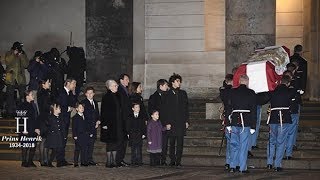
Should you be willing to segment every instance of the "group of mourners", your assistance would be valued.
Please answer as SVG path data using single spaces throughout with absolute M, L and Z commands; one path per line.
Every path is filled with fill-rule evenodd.
M 227 140 L 226 153 L 226 162 L 225 169 L 230 172 L 234 172 L 239 171 L 243 173 L 247 173 L 247 158 L 254 155 L 251 152 L 252 149 L 258 148 L 257 141 L 261 120 L 261 106 L 265 104 L 270 103 L 267 122 L 269 126 L 269 134 L 267 148 L 267 168 L 277 171 L 282 171 L 282 159 L 292 160 L 293 150 L 296 149 L 296 141 L 298 129 L 299 117 L 302 101 L 301 97 L 305 92 L 307 76 L 307 62 L 302 56 L 302 46 L 297 44 L 294 48 L 294 55 L 290 57 L 290 63 L 286 65 L 287 69 L 282 76 L 281 81 L 274 91 L 257 94 L 248 87 L 249 79 L 247 75 L 240 76 L 240 86 L 233 88 L 233 74 L 226 75 L 223 87 L 220 88 L 220 96 L 224 105 L 224 114 L 225 136 Z
M 133 82 L 129 84 L 129 75 L 125 74 L 121 74 L 118 82 L 111 80 L 106 81 L 106 86 L 107 90 L 102 99 L 101 104 L 101 113 L 99 113 L 98 102 L 94 99 L 95 91 L 94 87 L 86 87 L 84 91 L 85 98 L 79 102 L 75 92 L 76 84 L 76 80 L 71 78 L 66 79 L 63 89 L 62 89 L 55 98 L 50 91 L 50 79 L 44 79 L 40 81 L 40 88 L 37 93 L 37 101 L 35 101 L 34 92 L 30 90 L 25 91 L 25 101 L 17 107 L 17 116 L 25 112 L 19 123 L 23 124 L 23 117 L 27 117 L 27 132 L 21 132 L 19 136 L 32 137 L 41 136 L 41 140 L 38 144 L 27 139 L 21 142 L 33 144 L 26 148 L 22 148 L 22 167 L 35 167 L 33 160 L 37 145 L 39 148 L 40 162 L 41 166 L 55 167 L 52 162 L 56 159 L 56 167 L 68 166 L 73 164 L 66 161 L 65 155 L 68 138 L 69 127 L 71 126 L 74 143 L 74 167 L 82 166 L 97 165 L 93 158 L 94 145 L 97 138 L 97 130 L 100 126 L 100 140 L 106 143 L 106 167 L 130 166 L 124 160 L 126 153 L 127 145 L 131 146 L 131 165 L 140 166 L 143 164 L 142 157 L 143 138 L 147 141 L 147 150 L 150 154 L 150 166 L 167 165 L 166 160 L 168 145 L 168 141 L 170 144 L 170 166 L 181 166 L 181 159 L 183 150 L 183 143 L 185 132 L 188 127 L 188 100 L 186 92 L 180 89 L 180 85 L 182 81 L 181 75 L 173 74 L 168 81 L 164 79 L 160 79 L 157 83 L 157 91 L 150 96 L 148 109 L 145 108 L 143 99 L 141 95 L 143 89 L 141 83 L 137 82 Z

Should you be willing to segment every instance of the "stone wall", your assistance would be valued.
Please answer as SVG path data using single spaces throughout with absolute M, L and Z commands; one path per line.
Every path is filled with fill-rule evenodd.
M 156 89 L 156 81 L 161 78 L 167 79 L 174 73 L 178 73 L 182 76 L 183 80 L 182 88 L 187 90 L 190 97 L 211 97 L 218 90 L 225 73 L 225 57 L 224 44 L 218 49 L 212 49 L 206 50 L 206 36 L 205 31 L 206 27 L 205 18 L 205 12 L 206 1 L 202 0 L 146 0 L 144 6 L 144 34 L 145 39 L 144 43 L 139 41 L 134 41 L 134 49 L 139 49 L 144 44 L 144 60 L 141 54 L 134 56 L 133 75 L 133 80 L 143 82 L 145 91 L 144 96 L 147 97 Z M 216 11 L 224 12 L 223 6 L 211 6 L 212 9 L 216 8 Z M 222 28 L 221 34 L 216 35 L 221 39 L 224 35 L 224 31 Z M 140 11 L 134 17 L 138 16 L 142 19 Z M 219 4 L 224 4 L 222 0 Z M 138 34 L 140 29 L 136 29 Z M 136 3 L 142 3 L 140 0 Z M 138 8 L 142 11 L 141 6 Z M 216 25 L 221 27 L 221 24 Z
M 86 25 L 87 73 L 87 82 L 97 81 L 104 82 L 110 78 L 117 79 L 120 73 L 125 73 L 132 75 L 132 36 L 133 8 L 133 0 L 116 0 L 112 1 L 100 0 L 86 0 Z
M 289 48 L 290 48 L 291 54 L 293 54 L 293 49 L 295 45 L 299 44 L 303 45 L 303 31 L 304 25 L 303 14 L 304 16 L 303 1 L 305 0 L 276 0 L 276 45 L 284 45 Z
M 247 61 L 248 57 L 255 49 L 264 47 L 269 46 L 275 45 L 275 10 L 276 4 L 275 0 L 244 0 L 238 1 L 230 0 L 226 0 L 226 72 L 231 73 L 232 68 L 237 66 L 243 62 Z

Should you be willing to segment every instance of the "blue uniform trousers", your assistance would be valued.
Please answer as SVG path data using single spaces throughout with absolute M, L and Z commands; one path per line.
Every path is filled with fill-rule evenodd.
M 230 168 L 236 168 L 236 166 L 240 165 L 240 171 L 244 171 L 247 170 L 247 158 L 249 141 L 250 129 L 250 127 L 244 127 L 244 131 L 242 133 L 242 127 L 232 126 L 231 141 L 230 140 L 231 155 L 231 159 Z
M 284 123 L 281 129 L 280 124 L 271 124 L 269 125 L 270 129 L 270 136 L 269 141 L 267 145 L 267 164 L 269 164 L 273 165 L 273 161 L 274 163 L 274 167 L 281 167 L 281 162 L 283 158 L 286 144 L 288 135 L 289 124 L 288 123 Z M 275 156 L 275 161 L 274 159 Z

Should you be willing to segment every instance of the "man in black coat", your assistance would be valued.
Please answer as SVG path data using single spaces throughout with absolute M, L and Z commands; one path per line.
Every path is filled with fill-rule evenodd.
M 157 110 L 159 112 L 160 120 L 161 121 L 163 126 L 167 126 L 161 120 L 161 114 L 162 110 L 161 106 L 163 106 L 162 99 L 166 94 L 169 89 L 168 84 L 169 84 L 167 80 L 163 79 L 159 79 L 157 82 L 157 90 L 149 97 L 148 104 L 148 111 L 150 115 L 154 110 Z M 162 146 L 161 161 L 161 165 L 167 166 L 166 160 L 168 145 L 168 138 L 167 133 L 166 131 L 162 133 Z
M 27 118 L 26 127 L 27 132 L 20 132 L 21 134 L 20 135 L 21 143 L 26 143 L 27 147 L 23 147 L 22 150 L 22 162 L 21 166 L 24 167 L 36 167 L 36 166 L 33 162 L 33 158 L 35 154 L 37 141 L 28 141 L 22 140 L 24 136 L 25 137 L 35 137 L 40 135 L 40 124 L 38 121 L 38 113 L 36 105 L 34 102 L 34 96 L 32 91 L 28 89 L 25 93 L 25 102 L 22 103 L 19 107 L 17 111 L 17 116 L 21 118 L 18 120 L 20 120 L 19 124 L 23 124 L 21 121 L 24 121 L 24 118 Z
M 63 148 L 59 149 L 57 153 L 57 167 L 65 166 L 68 165 L 72 165 L 65 160 L 65 149 L 67 141 L 68 134 L 70 123 L 70 118 L 71 112 L 74 108 L 76 102 L 75 93 L 74 93 L 76 85 L 76 80 L 72 79 L 67 79 L 65 82 L 64 87 L 60 92 L 57 98 L 58 103 L 59 102 L 61 109 L 61 118 L 65 125 L 65 135 L 63 144 Z
M 230 160 L 230 172 L 235 172 L 236 166 L 240 165 L 240 172 L 244 173 L 248 172 L 247 169 L 247 163 L 249 140 L 249 135 L 255 133 L 257 115 L 256 114 L 257 110 L 256 109 L 256 95 L 254 91 L 248 88 L 249 79 L 247 75 L 241 75 L 240 80 L 240 86 L 236 88 L 232 89 L 231 94 L 230 101 L 230 105 L 227 106 L 226 117 L 228 117 L 227 126 L 226 128 L 231 137 L 230 138 L 231 159 Z
M 173 74 L 169 79 L 169 84 L 171 88 L 164 99 L 162 112 L 161 117 L 162 123 L 166 125 L 166 129 L 170 129 L 167 133 L 170 145 L 170 149 L 169 150 L 171 162 L 170 163 L 171 166 L 181 166 L 181 161 L 183 150 L 184 137 L 186 132 L 189 126 L 189 116 L 188 99 L 186 91 L 180 89 L 180 87 L 182 80 L 181 76 L 178 74 Z
M 93 161 L 93 156 L 94 144 L 97 137 L 97 129 L 100 123 L 100 118 L 98 104 L 94 99 L 95 91 L 93 87 L 87 87 L 85 90 L 85 94 L 86 98 L 80 103 L 84 104 L 84 115 L 88 126 L 89 134 L 88 156 L 88 161 L 89 165 L 97 165 L 97 163 Z
M 299 92 L 301 95 L 304 94 L 305 90 L 306 90 L 307 78 L 307 61 L 302 57 L 303 51 L 303 47 L 300 45 L 296 45 L 294 48 L 294 55 L 290 57 L 290 62 L 295 62 L 295 60 L 298 64 L 298 68 L 295 74 L 296 74 L 296 78 L 301 79 L 299 80 L 301 83 L 301 90 L 300 88 Z
M 120 139 L 119 138 L 120 145 L 117 153 L 116 162 L 118 166 L 127 166 L 129 165 L 125 162 L 124 161 L 124 157 L 125 157 L 128 140 L 128 132 L 126 128 L 127 127 L 129 114 L 131 110 L 131 102 L 129 96 L 128 87 L 130 80 L 130 78 L 128 74 L 121 74 L 119 78 L 119 83 L 118 92 L 120 97 L 121 109 L 122 124 L 124 125 L 123 128 L 124 134 L 123 132 L 123 137 L 119 137 Z

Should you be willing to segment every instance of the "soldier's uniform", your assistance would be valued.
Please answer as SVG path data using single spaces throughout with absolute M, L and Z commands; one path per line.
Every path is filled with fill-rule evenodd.
M 236 166 L 240 165 L 240 172 L 247 172 L 247 158 L 249 141 L 250 129 L 255 129 L 256 123 L 256 95 L 254 91 L 246 87 L 246 85 L 242 84 L 237 88 L 231 89 L 230 105 L 227 109 L 226 115 L 230 121 L 227 121 L 227 126 L 231 126 L 231 139 L 230 137 L 231 159 L 230 165 L 231 171 L 229 171 L 234 173 Z
M 226 120 L 229 118 L 227 117 L 226 116 L 226 108 L 227 110 L 229 105 L 230 107 L 230 94 L 232 89 L 232 85 L 230 85 L 224 84 L 223 86 L 219 88 L 220 93 L 220 97 L 223 103 L 224 107 L 223 117 L 224 119 L 224 125 L 226 125 Z M 231 159 L 230 152 L 230 135 L 227 131 L 227 129 L 225 129 L 226 147 L 226 164 L 225 166 L 227 170 L 230 166 Z
M 271 169 L 273 164 L 276 170 L 279 171 L 281 170 L 281 163 L 284 153 L 285 149 L 285 145 L 288 134 L 289 124 L 291 123 L 290 106 L 292 98 L 290 93 L 290 89 L 284 84 L 279 84 L 271 95 L 271 111 L 268 119 L 267 124 L 269 124 L 270 130 L 269 142 L 267 148 L 267 160 L 268 168 Z M 275 161 L 273 160 L 275 155 Z

